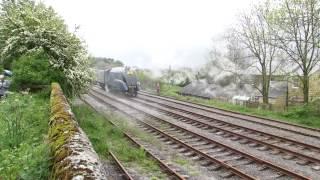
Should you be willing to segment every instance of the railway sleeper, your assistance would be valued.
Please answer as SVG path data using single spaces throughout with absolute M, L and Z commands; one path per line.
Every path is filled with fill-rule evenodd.
M 197 155 L 190 158 L 190 159 L 194 161 L 201 161 L 203 159 L 202 156 Z
M 223 160 L 223 162 L 227 163 L 228 165 L 230 161 L 230 163 L 233 161 L 237 161 L 243 159 L 241 158 L 245 158 L 242 156 L 236 156 L 232 157 L 228 159 Z
M 205 146 L 204 146 L 200 148 L 197 149 L 200 151 L 202 151 L 209 150 L 217 148 L 217 146 L 215 145 L 210 144 Z
M 222 159 L 234 154 L 235 153 L 225 152 L 223 153 L 214 154 L 213 157 L 217 159 Z M 209 155 L 212 154 L 211 152 Z
M 298 158 L 294 155 L 290 154 L 287 154 L 283 156 L 283 159 L 290 160 L 292 160 Z
M 266 151 L 271 149 L 267 146 L 262 146 L 258 148 L 256 148 L 260 151 Z
M 229 171 L 226 172 L 220 175 L 220 177 L 225 178 L 230 178 L 234 176 L 234 173 L 233 173 Z
M 248 144 L 249 147 L 261 147 L 262 145 L 258 143 L 253 142 L 253 143 Z
M 254 162 L 253 160 L 249 160 L 248 162 L 247 160 L 247 165 L 249 163 L 250 164 Z M 202 154 L 201 152 L 200 154 Z M 227 165 L 227 167 L 228 167 L 228 166 Z
M 193 147 L 204 146 L 205 145 L 212 144 L 210 142 L 201 140 L 202 141 L 192 142 L 188 142 L 189 145 Z
M 312 166 L 312 169 L 318 171 L 320 171 L 320 164 Z
M 217 171 L 221 169 L 223 167 L 221 165 L 215 164 L 209 167 L 208 168 L 209 171 Z
M 184 155 L 189 157 L 193 157 L 197 155 L 198 154 L 193 151 L 189 151 L 185 153 L 183 153 Z
M 216 163 L 212 162 L 212 160 L 201 160 L 199 163 L 200 165 L 207 168 L 208 167 Z

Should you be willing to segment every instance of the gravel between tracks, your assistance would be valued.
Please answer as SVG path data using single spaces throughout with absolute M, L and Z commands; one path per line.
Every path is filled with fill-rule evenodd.
M 107 159 L 103 159 L 105 160 L 102 160 L 104 167 L 104 169 L 108 179 L 111 180 L 123 180 L 126 179 L 122 176 L 121 171 L 120 171 L 115 163 Z M 153 174 L 147 173 L 135 166 L 130 164 L 121 162 L 121 164 L 125 166 L 125 168 L 132 178 L 136 180 L 149 180 L 153 178 L 154 177 Z M 93 105 L 97 111 L 104 112 L 105 108 L 105 105 L 102 104 L 97 102 L 92 98 L 87 95 L 83 95 L 82 97 L 88 102 L 90 102 L 90 105 Z M 75 99 L 73 102 L 74 105 L 80 105 L 84 103 L 83 101 L 79 99 Z
M 301 153 L 302 154 L 309 155 L 310 157 L 314 157 L 320 159 L 320 154 L 319 152 L 304 150 L 299 147 L 301 146 L 290 146 L 282 142 L 278 142 L 280 143 L 273 143 L 273 145 L 274 145 L 297 152 Z M 142 103 L 148 105 L 154 109 L 157 110 L 156 108 L 164 109 L 168 111 L 172 110 L 167 107 L 162 106 L 156 103 L 147 102 L 143 100 L 139 99 L 137 100 L 135 100 L 135 102 Z M 253 137 L 253 139 L 261 139 L 261 137 L 256 138 L 254 134 L 252 134 L 244 132 L 237 130 L 231 130 L 232 132 L 241 133 L 241 135 L 244 135 L 248 137 Z M 192 115 L 192 117 L 198 121 L 207 124 L 212 124 L 206 120 L 204 120 Z M 230 130 L 230 128 L 228 127 L 219 127 L 222 129 Z M 188 117 L 190 117 L 190 115 L 180 112 L 183 114 Z M 186 110 L 185 108 L 184 110 Z
M 172 166 L 178 169 L 188 175 L 190 180 L 218 180 L 222 179 L 213 173 L 209 171 L 205 168 L 199 165 L 199 163 L 189 160 L 188 160 L 169 145 L 157 139 L 153 140 L 153 142 L 143 140 L 131 133 L 130 133 L 133 137 L 146 147 L 150 151 Z M 136 125 L 136 122 L 129 117 L 120 112 L 97 101 L 91 97 L 87 95 L 83 95 L 82 98 L 86 100 L 89 104 L 102 114 L 111 114 L 116 116 L 123 117 L 121 119 L 127 120 L 127 125 L 134 127 L 142 131 L 145 131 Z M 137 117 L 137 116 L 144 117 L 140 114 L 127 108 L 123 108 L 128 112 L 132 114 Z M 112 171 L 112 166 L 111 169 L 106 171 Z M 229 178 L 232 179 L 238 179 L 236 178 Z
M 215 114 L 214 112 L 223 114 L 230 115 L 234 116 L 234 118 L 242 118 L 253 121 L 259 122 L 273 126 L 280 127 L 276 129 L 282 128 L 295 131 L 301 132 L 303 133 L 312 135 L 317 137 L 320 138 L 320 129 L 316 129 L 314 130 L 306 128 L 303 127 L 298 125 L 299 126 L 290 125 L 290 123 L 283 122 L 280 120 L 270 120 L 253 116 L 243 114 L 235 112 L 228 112 L 227 110 L 223 110 L 218 108 L 210 107 L 194 104 L 190 102 L 181 101 L 170 98 L 156 96 L 158 100 L 158 98 L 163 99 L 167 99 L 180 102 L 186 104 L 190 104 L 190 105 L 211 111 L 212 111 L 213 114 Z M 149 97 L 142 94 L 139 94 L 139 96 L 141 95 L 144 97 Z M 150 95 L 153 96 L 155 95 Z
M 278 136 L 285 137 L 292 140 L 298 141 L 312 145 L 317 146 L 320 148 L 320 138 L 313 137 L 309 137 L 304 135 L 298 134 L 288 131 L 270 127 L 259 124 L 249 121 L 247 121 L 240 119 L 232 117 L 225 116 L 213 113 L 202 110 L 195 109 L 181 105 L 166 101 L 162 100 L 158 100 L 158 102 L 170 105 L 174 107 L 181 108 L 188 111 L 194 112 L 217 119 L 223 121 L 233 124 L 250 128 L 264 132 L 272 134 L 276 134 Z M 300 131 L 302 128 L 291 126 L 286 125 L 286 129 L 287 128 Z M 315 136 L 320 136 L 320 133 L 317 133 L 313 132 L 312 134 L 317 135 Z M 264 123 L 270 123 L 270 121 L 264 120 Z M 280 125 L 273 122 L 272 123 L 276 125 Z M 246 118 L 252 119 L 252 117 L 248 117 Z M 151 99 L 148 97 L 146 97 L 146 99 Z M 255 120 L 259 120 L 256 117 Z M 260 118 L 259 121 L 263 121 Z M 306 131 L 308 130 L 303 129 Z
M 127 99 L 118 97 L 122 101 L 130 104 L 137 108 L 167 120 L 177 125 L 185 128 L 204 136 L 209 137 L 214 140 L 218 142 L 223 143 L 229 146 L 248 153 L 265 160 L 270 161 L 285 168 L 292 170 L 313 178 L 316 179 L 320 177 L 320 173 L 317 171 L 312 170 L 309 166 L 297 166 L 297 165 L 294 161 L 286 160 L 270 154 L 270 153 L 257 150 L 258 149 L 251 148 L 245 145 L 241 145 L 232 141 L 215 134 L 204 132 L 203 130 L 199 129 L 187 124 L 179 122 L 176 120 L 170 117 L 165 116 L 147 107 L 142 106 L 136 103 L 134 103 Z

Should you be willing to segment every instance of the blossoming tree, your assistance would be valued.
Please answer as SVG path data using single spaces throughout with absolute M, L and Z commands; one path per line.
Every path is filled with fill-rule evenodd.
M 41 51 L 45 52 L 49 57 L 49 62 L 51 67 L 63 73 L 65 78 L 65 81 L 63 86 L 65 91 L 72 95 L 76 95 L 88 87 L 91 80 L 91 73 L 89 68 L 88 55 L 84 42 L 78 38 L 74 32 L 72 33 L 68 31 L 68 28 L 61 17 L 50 7 L 45 6 L 42 2 L 38 3 L 32 0 L 3 0 L 0 7 L 0 60 L 2 63 L 10 65 L 12 61 L 16 60 L 21 56 L 30 53 Z

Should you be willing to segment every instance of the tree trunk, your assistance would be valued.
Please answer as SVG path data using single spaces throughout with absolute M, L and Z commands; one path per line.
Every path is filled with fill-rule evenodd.
M 264 104 L 268 104 L 269 103 L 268 99 L 269 101 L 268 97 L 268 93 L 265 93 L 263 97 L 263 102 Z
M 269 78 L 268 78 L 266 73 L 266 69 L 264 66 L 262 69 L 262 90 L 263 102 L 264 104 L 268 104 L 269 102 L 269 85 L 268 87 L 269 82 L 268 84 Z
M 268 104 L 269 103 L 269 99 L 268 95 L 269 97 L 269 92 L 266 85 L 267 84 L 263 85 L 263 102 L 264 104 Z
M 309 102 L 309 77 L 307 73 L 304 73 L 302 82 L 303 84 L 303 89 L 304 103 L 308 104 L 307 103 Z

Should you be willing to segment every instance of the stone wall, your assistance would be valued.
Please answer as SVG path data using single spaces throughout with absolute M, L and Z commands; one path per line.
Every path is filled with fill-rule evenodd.
M 51 115 L 49 123 L 49 142 L 53 157 L 53 167 L 51 179 L 73 179 L 77 180 L 84 179 L 107 179 L 104 173 L 102 164 L 100 161 L 89 140 L 78 124 L 66 99 L 58 83 L 53 83 L 52 87 L 50 103 L 51 107 Z

